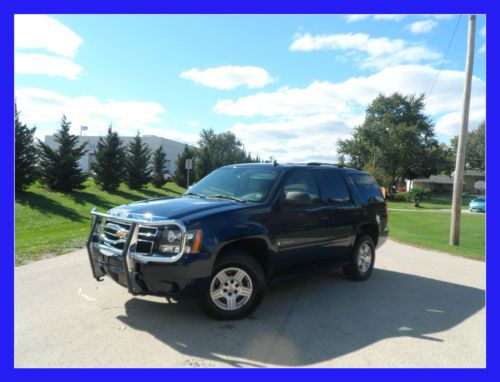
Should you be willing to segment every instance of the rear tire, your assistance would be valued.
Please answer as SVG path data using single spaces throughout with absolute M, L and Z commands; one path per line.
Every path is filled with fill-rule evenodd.
M 265 278 L 264 273 L 261 267 L 255 259 L 249 255 L 241 251 L 232 251 L 222 255 L 217 260 L 205 293 L 202 302 L 204 310 L 215 319 L 226 320 L 241 319 L 251 314 L 260 304 L 264 295 L 265 285 Z
M 373 271 L 375 260 L 375 246 L 372 238 L 367 235 L 363 235 L 358 237 L 354 246 L 350 264 L 343 267 L 343 271 L 346 277 L 355 281 L 363 281 L 368 279 Z

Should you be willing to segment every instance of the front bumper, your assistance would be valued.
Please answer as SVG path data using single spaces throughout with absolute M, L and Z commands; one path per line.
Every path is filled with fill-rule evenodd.
M 186 254 L 182 245 L 180 253 L 172 257 L 139 254 L 133 251 L 137 243 L 137 234 L 139 227 L 148 226 L 160 226 L 170 224 L 182 225 L 184 230 L 182 223 L 174 221 L 154 221 L 125 218 L 96 212 L 94 208 L 92 212 L 93 217 L 91 230 L 87 243 L 87 250 L 92 272 L 95 279 L 101 282 L 105 274 L 122 286 L 126 287 L 131 294 L 138 295 L 181 296 L 198 296 L 207 285 L 211 270 L 211 258 L 208 253 Z M 109 219 L 130 224 L 126 240 L 121 251 L 104 245 L 100 239 L 97 230 L 103 219 Z

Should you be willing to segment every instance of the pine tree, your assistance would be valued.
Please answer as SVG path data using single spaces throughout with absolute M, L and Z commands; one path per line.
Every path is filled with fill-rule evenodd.
M 46 144 L 39 140 L 40 166 L 42 174 L 41 183 L 47 185 L 51 190 L 67 192 L 77 189 L 85 188 L 82 183 L 88 178 L 79 165 L 79 161 L 86 152 L 85 148 L 86 143 L 78 145 L 79 136 L 70 134 L 71 123 L 64 114 L 60 123 L 61 127 L 54 136 L 55 140 L 59 145 L 57 149 L 52 149 Z
M 166 164 L 167 162 L 166 157 L 166 153 L 163 149 L 163 146 L 159 146 L 159 148 L 154 152 L 153 159 L 153 174 L 152 181 L 156 188 L 160 188 L 166 183 L 165 176 Z
M 130 189 L 140 189 L 151 180 L 151 166 L 150 168 L 151 151 L 149 147 L 142 139 L 138 133 L 127 146 L 126 171 L 126 183 Z
M 17 109 L 17 104 L 15 104 L 15 190 L 20 191 L 24 190 L 36 180 L 38 176 L 36 165 L 37 159 L 37 150 L 34 141 L 34 135 L 36 128 L 34 127 L 30 129 L 20 121 L 20 113 Z
M 119 186 L 125 175 L 125 154 L 122 140 L 119 137 L 117 132 L 113 132 L 110 125 L 106 136 L 99 138 L 99 140 L 95 154 L 95 161 L 91 167 L 95 174 L 95 182 L 99 185 L 102 190 L 111 191 L 115 191 Z

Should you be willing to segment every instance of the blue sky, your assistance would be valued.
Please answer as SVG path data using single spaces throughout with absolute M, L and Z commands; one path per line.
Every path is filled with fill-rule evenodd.
M 63 112 L 73 121 L 74 132 L 79 133 L 79 125 L 89 126 L 88 134 L 104 134 L 110 122 L 123 135 L 132 135 L 137 131 L 192 143 L 196 142 L 200 129 L 212 127 L 217 131 L 231 130 L 242 140 L 246 149 L 265 158 L 273 156 L 282 161 L 336 160 L 336 139 L 348 137 L 354 127 L 362 122 L 365 108 L 378 93 L 428 93 L 436 82 L 428 98 L 427 111 L 434 120 L 439 140 L 446 142 L 457 133 L 463 85 L 467 16 L 462 16 L 446 60 L 444 56 L 459 16 L 405 15 L 317 15 L 277 16 L 115 15 L 17 15 L 15 19 L 16 35 L 15 80 L 16 98 L 24 120 L 37 128 L 39 137 L 54 132 Z M 473 129 L 485 115 L 485 17 L 478 15 L 470 124 Z

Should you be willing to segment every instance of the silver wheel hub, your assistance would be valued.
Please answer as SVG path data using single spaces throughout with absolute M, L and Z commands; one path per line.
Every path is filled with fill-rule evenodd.
M 253 288 L 252 281 L 247 272 L 242 269 L 235 267 L 230 267 L 222 270 L 213 277 L 210 287 L 210 298 L 215 305 L 221 309 L 231 311 L 239 309 L 245 305 L 250 299 L 253 293 Z
M 361 273 L 366 273 L 370 268 L 372 264 L 373 258 L 372 250 L 370 246 L 366 243 L 363 243 L 360 247 L 358 251 L 358 257 L 357 262 L 358 268 Z

